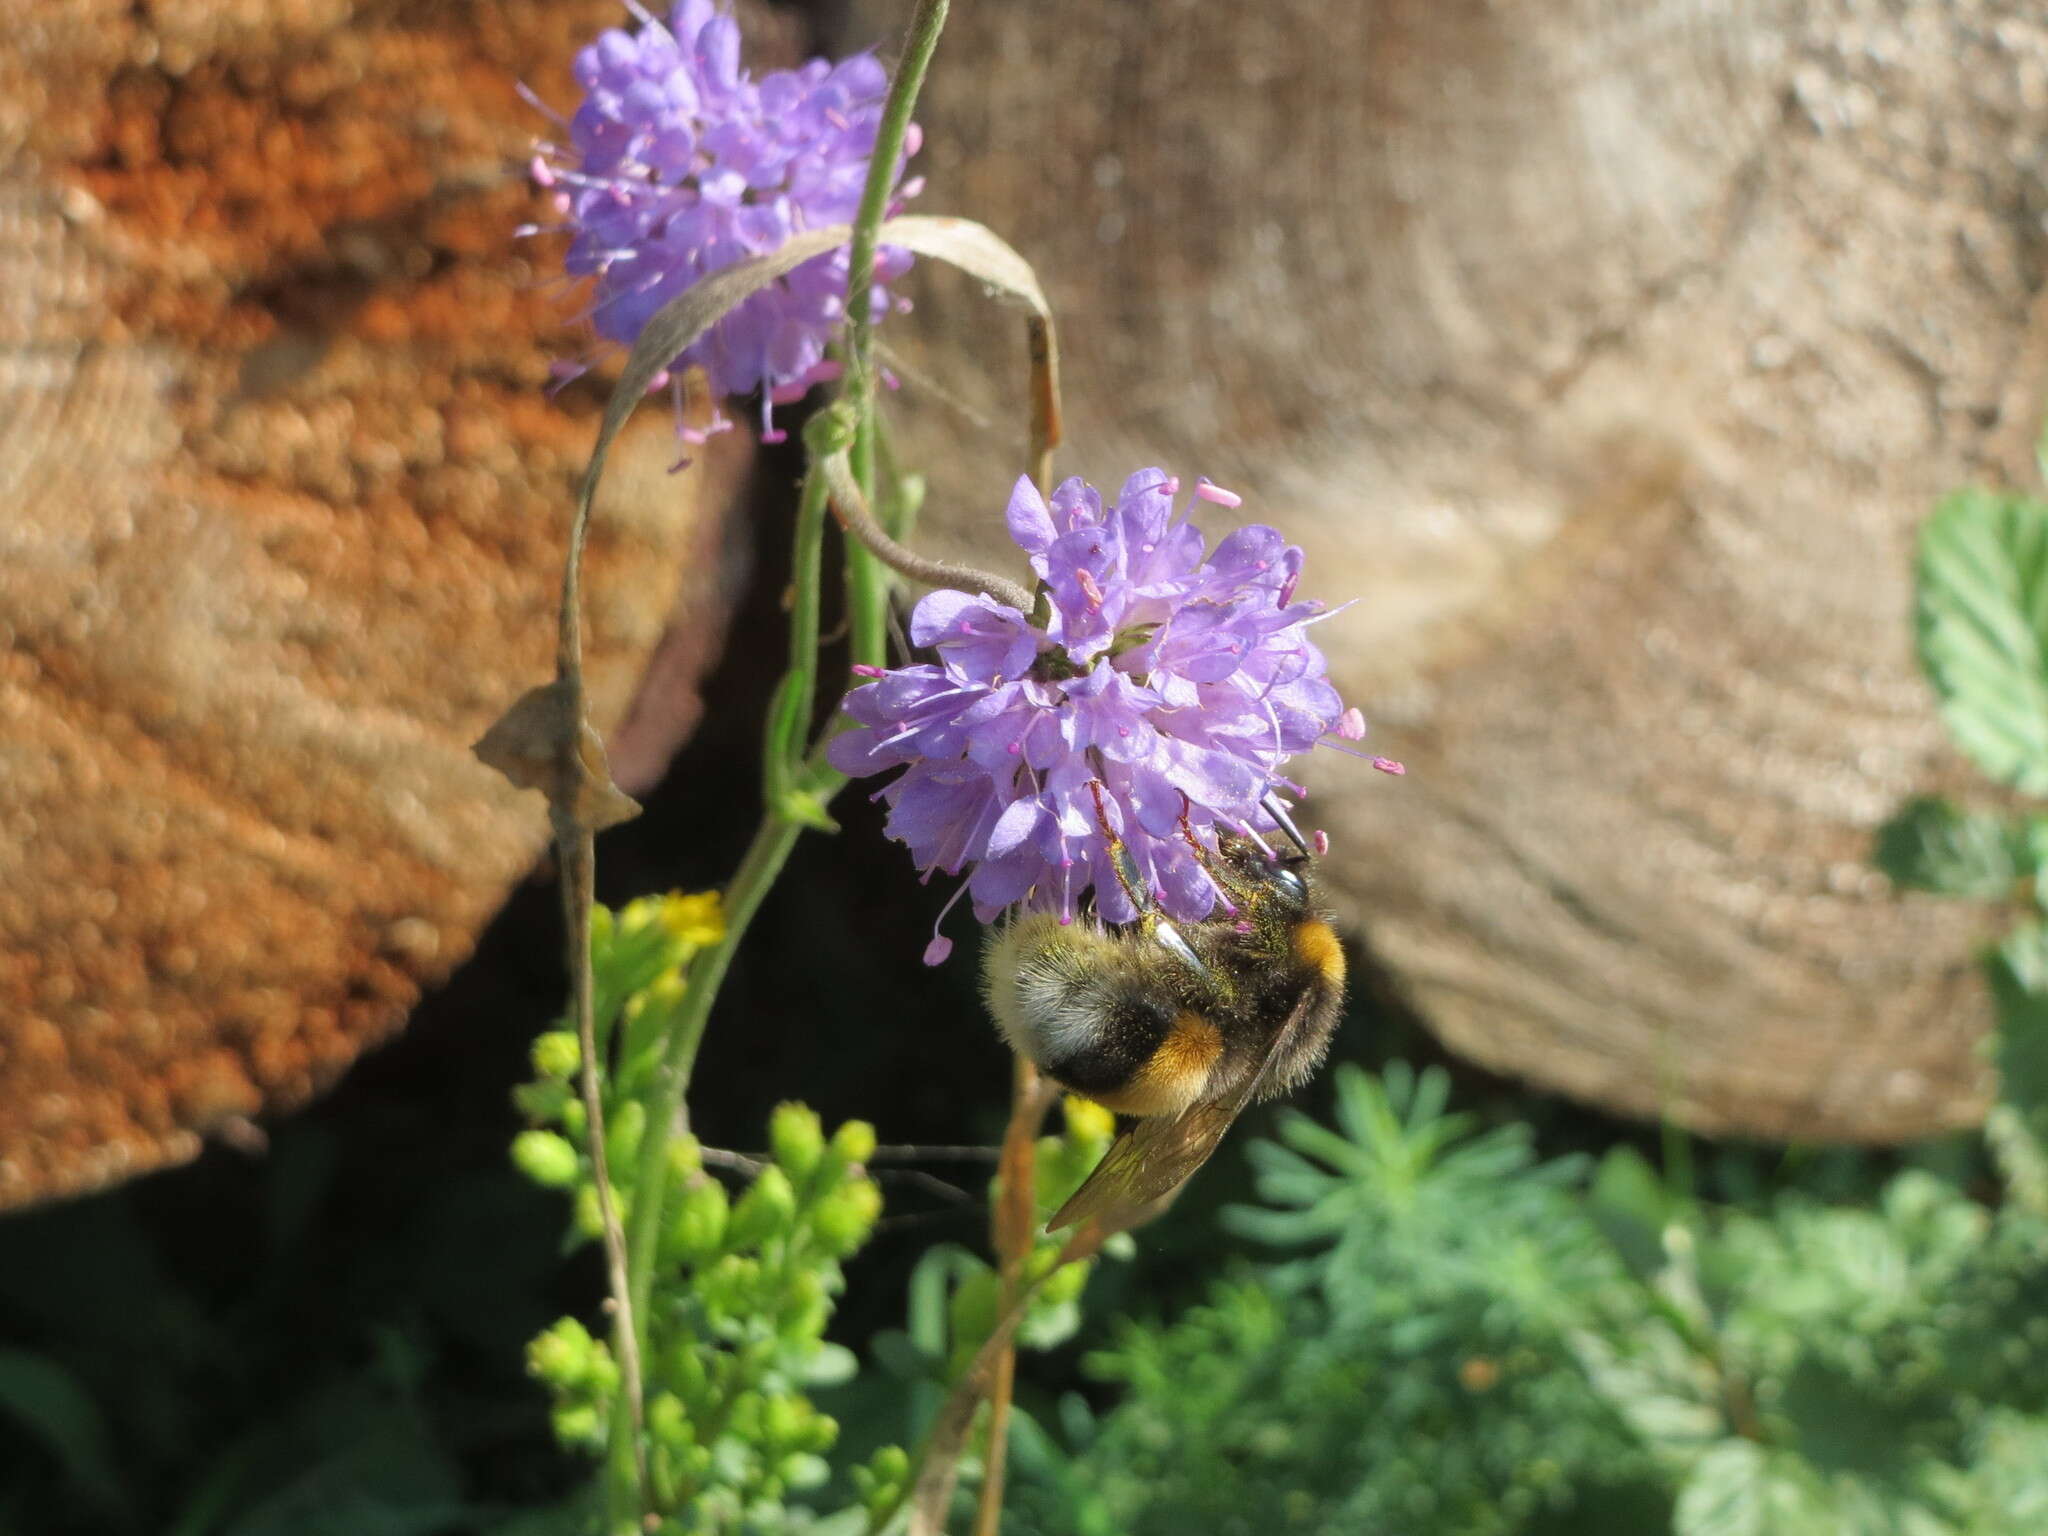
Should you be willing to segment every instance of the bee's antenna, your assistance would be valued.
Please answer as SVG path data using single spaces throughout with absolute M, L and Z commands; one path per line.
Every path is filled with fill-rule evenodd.
M 1313 850 L 1276 796 L 1269 794 L 1261 802 L 1262 806 L 1280 829 L 1304 856 L 1310 856 Z

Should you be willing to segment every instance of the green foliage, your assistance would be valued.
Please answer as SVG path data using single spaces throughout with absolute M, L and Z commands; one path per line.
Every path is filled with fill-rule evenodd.
M 850 1352 L 823 1339 L 846 1259 L 865 1242 L 882 1207 L 879 1188 L 860 1165 L 875 1147 L 872 1128 L 849 1121 L 829 1136 L 809 1108 L 786 1102 L 771 1115 L 767 1161 L 725 1155 L 719 1162 L 744 1175 L 736 1194 L 727 1192 L 693 1136 L 671 1136 L 654 1289 L 641 1328 L 645 1462 L 653 1507 L 667 1536 L 744 1531 L 766 1535 L 816 1529 L 820 1516 L 800 1496 L 826 1485 L 839 1424 L 813 1404 L 811 1391 L 843 1382 L 856 1368 Z M 656 1062 L 663 1020 L 681 1004 L 681 967 L 716 931 L 700 899 L 672 897 L 634 902 L 616 915 L 599 908 L 592 923 L 597 1037 L 619 1053 L 599 1082 L 607 1161 L 622 1222 L 630 1219 L 647 1116 L 639 1094 Z M 571 1243 L 596 1240 L 602 1230 L 587 1116 L 574 1088 L 581 1057 L 573 1034 L 541 1035 L 532 1052 L 536 1078 L 515 1096 L 537 1124 L 514 1139 L 512 1159 L 536 1183 L 571 1194 Z M 601 1458 L 633 1454 L 617 1353 L 574 1318 L 563 1318 L 533 1340 L 528 1369 L 551 1392 L 555 1435 L 564 1446 Z M 899 1451 L 887 1447 L 853 1479 L 863 1504 L 893 1500 L 900 1489 Z M 842 1513 L 839 1524 L 863 1518 L 859 1507 Z
M 1892 820 L 1879 829 L 1875 855 L 1877 866 L 1899 887 L 1984 900 L 1998 900 L 2009 896 L 2022 874 L 2032 876 L 2039 865 L 2026 829 L 2012 827 L 1995 815 L 1965 811 L 1938 797 L 1924 796 L 1911 799 Z
M 1988 775 L 2037 795 L 2048 794 L 2048 507 L 2027 496 L 1969 489 L 1947 498 L 1923 528 L 1919 554 L 1916 615 L 1920 657 L 1957 743 Z
M 1208 1304 L 1167 1326 L 1126 1323 L 1089 1368 L 1123 1397 L 1098 1418 L 1076 1397 L 1019 1433 L 1017 1530 L 1040 1532 L 1423 1530 L 1464 1535 L 1562 1531 L 1738 1536 L 1813 1532 L 1951 1536 L 2017 1529 L 2048 1492 L 2048 1467 L 2025 1458 L 2048 1432 L 2048 1224 L 2013 1202 L 1991 1210 L 1924 1170 L 1897 1174 L 1865 1205 L 1828 1204 L 1796 1190 L 1745 1207 L 1702 1206 L 1624 1147 L 1591 1168 L 1583 1159 L 1537 1160 L 1522 1125 L 1489 1129 L 1447 1110 L 1448 1080 L 1395 1065 L 1381 1081 L 1340 1067 L 1335 1127 L 1288 1115 L 1278 1144 L 1252 1147 L 1262 1206 L 1228 1213 L 1230 1227 L 1283 1250 L 1279 1257 L 1213 1289 Z
M 1001 1278 L 992 1263 L 956 1244 L 937 1244 L 925 1251 L 911 1274 L 904 1329 L 879 1332 L 874 1341 L 875 1356 L 885 1368 L 894 1392 L 881 1394 L 902 1415 L 905 1440 L 921 1440 L 945 1395 L 957 1384 L 994 1329 L 1001 1313 Z M 1081 1295 L 1094 1268 L 1094 1260 L 1055 1265 L 1068 1233 L 1047 1235 L 1042 1223 L 1065 1202 L 1101 1158 L 1114 1131 L 1111 1113 L 1083 1099 L 1067 1098 L 1060 1133 L 1039 1138 L 1036 1148 L 1036 1239 L 1022 1266 L 1022 1283 L 1045 1281 L 1032 1297 L 1016 1330 L 1015 1341 L 1022 1350 L 1049 1351 L 1074 1339 L 1082 1324 Z M 982 1461 L 972 1453 L 962 1463 L 962 1502 L 979 1481 Z M 1102 1250 L 1111 1257 L 1127 1257 L 1133 1249 L 1128 1234 L 1109 1239 Z M 994 1202 L 999 1184 L 991 1178 L 988 1194 Z
M 1523 1126 L 1481 1132 L 1467 1117 L 1444 1114 L 1448 1084 L 1442 1073 L 1393 1068 L 1382 1083 L 1349 1066 L 1339 1068 L 1337 1129 L 1289 1114 L 1279 1144 L 1252 1148 L 1263 1206 L 1229 1214 L 1233 1229 L 1290 1251 L 1290 1258 L 1215 1287 L 1208 1304 L 1167 1328 L 1123 1324 L 1113 1346 L 1090 1357 L 1093 1375 L 1124 1387 L 1124 1401 L 1097 1421 L 1074 1399 L 1060 1413 L 1071 1450 L 1040 1429 L 1020 1442 L 1019 1530 L 1048 1532 L 1423 1530 L 1457 1536 L 1541 1528 L 1544 1522 L 1614 1520 L 1613 1529 L 1647 1529 L 1669 1503 L 1650 1455 L 1576 1359 L 1573 1328 L 1644 1313 L 1625 1269 L 1573 1201 L 1587 1169 L 1581 1160 L 1537 1162 Z

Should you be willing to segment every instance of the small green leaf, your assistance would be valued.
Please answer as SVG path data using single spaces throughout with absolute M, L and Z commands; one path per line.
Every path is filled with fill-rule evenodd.
M 1918 565 L 1916 617 L 1920 656 L 1957 744 L 1990 775 L 2036 794 L 2048 794 L 2048 507 L 2022 496 L 1971 489 L 1946 498 L 1922 530 Z
M 121 1491 L 123 1486 L 100 1409 L 69 1369 L 41 1355 L 11 1349 L 0 1351 L 0 1414 L 43 1443 L 62 1465 L 72 1491 L 96 1504 L 101 1514 L 125 1517 L 128 1512 Z
M 1684 1202 L 1668 1190 L 1656 1172 L 1636 1150 L 1625 1146 L 1610 1151 L 1601 1161 L 1588 1196 L 1587 1211 L 1596 1227 L 1605 1235 L 1629 1270 L 1641 1279 L 1655 1276 L 1665 1268 L 1664 1231 L 1684 1215 Z
M 2000 1099 L 2018 1109 L 2031 1125 L 2039 1129 L 2048 1118 L 2048 926 L 2030 923 L 2014 930 L 1985 960 L 2000 1021 L 1994 1047 L 2000 1082 Z
M 1762 1448 L 1749 1440 L 1729 1438 L 1707 1452 L 1693 1467 L 1680 1492 L 1673 1518 L 1674 1536 L 1766 1536 L 1767 1477 L 1766 1456 Z
M 1920 796 L 1908 801 L 1877 833 L 1874 857 L 1878 866 L 1897 886 L 1983 900 L 1997 900 L 2010 892 L 2021 871 L 2018 859 L 2028 856 L 2030 848 L 2019 833 L 1995 816 L 1966 811 L 1937 796 Z

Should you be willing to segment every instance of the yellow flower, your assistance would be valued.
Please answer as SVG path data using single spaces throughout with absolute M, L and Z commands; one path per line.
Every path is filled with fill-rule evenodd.
M 726 932 L 720 894 L 716 891 L 687 894 L 673 893 L 662 899 L 660 921 L 673 936 L 697 949 L 719 942 Z

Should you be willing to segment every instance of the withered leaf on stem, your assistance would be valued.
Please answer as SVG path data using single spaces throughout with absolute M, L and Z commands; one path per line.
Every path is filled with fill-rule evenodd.
M 474 743 L 473 751 L 478 759 L 501 773 L 518 788 L 541 790 L 553 808 L 569 817 L 575 825 L 595 833 L 623 823 L 640 814 L 641 806 L 612 782 L 601 737 L 588 721 L 572 721 L 570 690 L 559 680 L 530 689 Z M 573 740 L 577 750 L 566 750 Z

